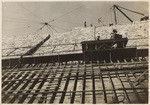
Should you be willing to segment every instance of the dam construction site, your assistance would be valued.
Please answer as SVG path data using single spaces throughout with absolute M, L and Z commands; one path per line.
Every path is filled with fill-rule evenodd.
M 16 9 L 19 15 L 19 11 L 24 12 L 23 17 L 27 13 L 34 17 L 31 22 L 31 18 L 27 19 L 20 19 L 17 17 L 12 19 L 11 21 L 15 20 L 15 22 L 26 22 L 27 27 L 23 27 L 23 30 L 28 29 L 33 33 L 32 26 L 27 23 L 27 20 L 32 23 L 33 19 L 37 18 L 41 21 L 39 26 L 33 34 L 23 35 L 18 35 L 6 34 L 10 31 L 1 30 L 3 31 L 2 40 L 2 64 L 1 79 L 2 83 L 1 88 L 1 103 L 4 104 L 148 104 L 149 88 L 149 69 L 148 38 L 149 34 L 148 30 L 149 24 L 149 16 L 147 16 L 142 12 L 128 8 L 130 3 L 125 8 L 125 5 L 121 6 L 121 2 L 113 2 L 107 1 L 106 5 L 111 8 L 105 8 L 112 13 L 112 21 L 105 25 L 104 17 L 96 17 L 96 23 L 88 24 L 88 20 L 82 21 L 82 25 L 72 26 L 70 30 L 66 30 L 64 20 L 63 21 L 63 27 L 55 27 L 55 22 L 59 21 L 60 26 L 61 26 L 60 19 L 68 16 L 67 20 L 74 17 L 80 10 L 84 13 L 85 12 L 83 8 L 87 7 L 86 9 L 94 10 L 93 14 L 97 6 L 103 2 L 90 3 L 86 2 L 71 2 L 69 6 L 67 3 L 69 9 L 66 8 L 67 12 L 61 13 L 56 13 L 57 16 L 46 21 L 41 16 L 34 13 L 33 11 L 40 6 L 44 8 L 51 8 L 55 12 L 56 5 L 61 7 L 56 9 L 57 11 L 65 6 L 65 2 L 56 3 L 52 2 L 44 3 L 33 3 L 13 2 L 15 3 L 7 2 L 3 3 L 3 16 L 8 15 L 7 8 L 13 6 L 16 8 L 20 8 L 20 10 Z M 121 21 L 120 14 L 127 22 L 122 24 L 118 22 Z M 29 32 L 14 29 L 12 32 Z M 3 28 L 5 28 L 5 19 L 3 19 Z M 76 23 L 68 20 L 72 25 Z M 42 8 L 36 13 L 41 12 L 42 15 Z M 26 6 L 32 5 L 31 9 Z M 133 21 L 138 17 L 138 21 Z M 103 10 L 98 10 L 95 12 L 102 11 Z M 64 30 L 60 32 L 57 30 Z M 83 15 L 81 14 L 77 16 Z

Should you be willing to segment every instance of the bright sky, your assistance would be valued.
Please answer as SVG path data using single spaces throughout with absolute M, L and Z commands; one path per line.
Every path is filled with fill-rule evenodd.
M 2 5 L 2 34 L 5 35 L 21 35 L 34 34 L 36 30 L 40 29 L 44 24 L 44 22 L 48 22 L 54 19 L 54 21 L 50 22 L 49 25 L 52 25 L 55 30 L 51 28 L 46 26 L 41 29 L 42 33 L 53 33 L 49 30 L 51 29 L 54 34 L 57 30 L 59 32 L 63 32 L 69 30 L 70 30 L 75 27 L 83 27 L 84 22 L 86 21 L 88 25 L 93 24 L 93 26 L 100 26 L 103 24 L 107 25 L 110 23 L 114 22 L 113 16 L 113 12 L 109 9 L 115 4 L 141 13 L 148 14 L 148 2 L 124 2 L 126 1 L 118 2 L 105 1 L 87 2 L 71 2 L 67 1 L 69 2 L 3 2 Z M 125 10 L 121 9 L 124 12 L 134 21 L 139 21 L 142 16 L 134 13 L 129 12 Z M 117 11 L 118 23 L 121 24 L 130 23 L 119 11 Z M 101 18 L 102 22 L 103 23 L 98 23 L 98 18 Z

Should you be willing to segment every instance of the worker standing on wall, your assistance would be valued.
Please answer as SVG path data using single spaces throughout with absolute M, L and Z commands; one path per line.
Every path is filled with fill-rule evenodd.
M 111 34 L 111 39 L 121 39 L 122 37 L 122 35 L 118 34 L 117 35 L 117 30 L 115 29 L 113 29 L 113 32 Z
M 87 27 L 86 22 L 85 20 L 84 25 L 85 29 Z
M 97 36 L 97 40 L 100 40 L 100 36 Z
M 115 29 L 113 29 L 113 32 L 111 34 L 111 39 L 114 39 L 117 33 L 117 30 Z

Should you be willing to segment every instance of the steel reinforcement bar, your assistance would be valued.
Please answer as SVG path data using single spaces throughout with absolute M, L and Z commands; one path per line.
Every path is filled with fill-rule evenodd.
M 117 63 L 113 62 L 109 65 L 105 62 L 102 66 L 100 61 L 98 65 L 91 62 L 90 64 L 84 64 L 73 65 L 73 63 L 70 65 L 60 65 L 54 66 L 47 63 L 35 65 L 25 66 L 23 71 L 19 70 L 24 68 L 16 68 L 11 71 L 5 72 L 2 76 L 2 103 L 48 103 L 46 104 L 53 103 L 67 103 L 84 104 L 89 103 L 93 104 L 112 103 L 148 103 L 148 81 L 143 74 L 148 68 L 143 69 L 143 68 L 135 69 L 139 66 L 134 63 L 130 66 L 130 62 L 126 62 L 122 63 L 118 61 Z M 137 77 L 141 77 L 141 81 L 139 81 L 139 85 L 136 85 L 135 81 L 139 78 Z M 37 68 L 44 68 L 41 70 L 33 70 Z M 127 66 L 123 70 L 118 68 L 122 67 Z M 129 71 L 132 67 L 134 68 Z M 31 69 L 31 71 L 28 70 Z M 18 72 L 15 71 L 18 70 Z

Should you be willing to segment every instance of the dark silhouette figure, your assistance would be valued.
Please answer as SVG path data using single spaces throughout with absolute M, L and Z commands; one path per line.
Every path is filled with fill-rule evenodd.
M 109 23 L 109 27 L 114 25 L 113 24 L 112 22 L 110 25 Z
M 111 34 L 111 39 L 114 39 L 117 33 L 117 30 L 115 29 L 113 29 L 113 32 Z
M 86 22 L 85 20 L 84 25 L 85 29 L 87 27 Z
M 100 36 L 97 36 L 97 40 L 100 40 Z
M 111 34 L 111 39 L 118 39 L 122 38 L 122 35 L 118 34 L 117 35 L 117 30 L 115 29 L 113 29 L 113 32 Z

